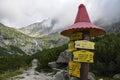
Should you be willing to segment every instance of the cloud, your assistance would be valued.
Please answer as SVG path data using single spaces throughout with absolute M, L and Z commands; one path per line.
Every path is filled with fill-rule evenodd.
M 64 28 L 72 24 L 73 24 L 74 21 L 76 16 L 79 4 L 84 3 L 86 7 L 90 17 L 92 21 L 92 22 L 96 21 L 100 19 L 103 19 L 105 23 L 113 21 L 117 21 L 120 17 L 119 15 L 120 13 L 119 6 L 120 8 L 119 2 L 120 4 L 120 0 L 111 0 L 113 1 L 107 0 L 0 0 L 0 22 L 8 26 L 17 28 L 24 27 L 30 24 L 37 22 L 39 22 L 45 19 L 50 19 L 58 21 L 54 25 L 54 30 Z

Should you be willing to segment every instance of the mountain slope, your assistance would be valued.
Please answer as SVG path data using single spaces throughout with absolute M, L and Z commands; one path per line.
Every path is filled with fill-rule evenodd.
M 30 36 L 35 37 L 41 37 L 47 35 L 51 33 L 53 24 L 52 23 L 50 20 L 44 20 L 41 22 L 35 23 L 27 26 L 20 29 L 20 31 Z
M 4 53 L 9 54 L 23 54 L 27 53 L 27 50 L 31 51 L 31 50 L 34 46 L 33 47 L 33 43 L 35 40 L 28 36 L 24 34 L 13 28 L 8 27 L 2 24 L 0 24 L 0 38 L 1 42 L 0 40 L 0 46 L 1 52 L 0 53 L 2 54 L 6 54 Z M 28 46 L 29 44 L 29 48 Z
M 68 39 L 62 36 L 58 33 L 50 34 L 49 36 L 45 36 L 40 38 L 31 37 L 20 32 L 20 31 L 13 28 L 8 27 L 2 24 L 0 24 L 0 41 L 1 39 L 0 44 L 0 55 L 9 55 L 16 54 L 21 55 L 25 54 L 30 55 L 36 53 L 38 51 L 42 51 L 40 50 L 51 48 L 62 45 L 66 43 L 67 43 Z
M 49 43 L 49 46 L 47 47 L 51 48 L 63 45 L 64 44 L 68 43 L 69 39 L 61 35 L 59 34 L 61 33 L 56 32 L 54 33 L 52 33 L 48 35 L 44 36 L 40 38 L 39 39 L 46 42 L 47 43 Z

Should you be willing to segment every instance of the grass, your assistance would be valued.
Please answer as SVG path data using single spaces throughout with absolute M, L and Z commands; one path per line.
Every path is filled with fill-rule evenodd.
M 26 69 L 24 68 L 20 68 L 19 70 L 13 71 L 7 71 L 2 74 L 0 74 L 0 80 L 6 80 L 4 79 L 9 78 L 20 74 Z

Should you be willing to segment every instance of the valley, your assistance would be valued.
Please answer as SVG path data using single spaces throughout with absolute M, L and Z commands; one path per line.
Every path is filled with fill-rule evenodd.
M 31 61 L 34 59 L 38 59 L 39 63 L 37 64 L 39 64 L 36 70 L 37 71 L 41 73 L 37 77 L 44 75 L 45 77 L 44 72 L 42 75 L 41 70 L 43 70 L 46 72 L 50 70 L 51 72 L 51 68 L 48 65 L 49 62 L 56 61 L 60 53 L 66 50 L 67 49 L 67 45 L 63 45 L 68 43 L 69 39 L 65 37 L 60 35 L 59 32 L 56 32 L 52 33 L 52 32 L 45 34 L 46 32 L 45 28 L 40 34 L 33 32 L 38 35 L 42 35 L 43 36 L 34 37 L 36 36 L 31 36 L 31 34 L 24 33 L 24 30 L 22 33 L 21 30 L 8 27 L 2 24 L 0 24 L 0 64 L 0 74 L 2 75 L 3 73 L 8 74 L 8 72 L 15 72 L 21 68 L 24 69 L 28 69 L 28 72 L 32 70 L 28 68 L 31 66 Z M 96 47 L 95 54 L 95 60 L 94 64 L 91 64 L 90 67 L 90 71 L 100 76 L 110 77 L 111 78 L 106 78 L 103 80 L 107 80 L 107 79 L 111 80 L 115 80 L 117 79 L 113 79 L 111 75 L 114 75 L 120 73 L 120 71 L 116 69 L 118 69 L 120 65 L 119 63 L 120 59 L 119 57 L 120 57 L 119 49 L 120 45 L 118 42 L 120 41 L 120 37 L 119 28 L 120 27 L 119 22 L 108 26 L 101 26 L 106 28 L 108 32 L 105 36 L 101 37 L 98 37 L 93 40 L 96 44 L 95 49 Z M 11 75 L 9 76 L 0 76 L 0 79 L 3 80 L 10 77 L 14 77 Z M 14 76 L 17 76 L 17 74 L 24 74 L 23 71 L 21 71 L 17 73 L 16 72 Z M 33 75 L 29 75 L 32 77 L 33 77 Z M 97 76 L 96 79 L 98 79 Z M 40 29 L 42 30 L 41 27 Z M 51 75 L 50 77 L 52 78 Z M 27 74 L 26 72 L 25 74 Z M 108 27 L 110 28 L 107 28 Z M 45 29 L 45 32 L 44 31 Z
M 2 24 L 0 24 L 0 41 L 1 39 L 0 44 L 0 55 L 13 55 L 11 54 L 20 55 L 25 55 L 23 54 L 30 55 L 36 53 L 38 51 L 42 51 L 43 49 L 47 49 L 55 47 L 60 46 L 68 42 L 68 39 L 62 36 L 58 33 L 57 32 L 55 33 L 49 34 L 45 36 L 41 37 L 37 36 L 39 37 L 32 37 L 29 35 L 25 35 L 27 34 L 22 33 L 17 29 L 11 28 L 6 26 Z M 43 34 L 38 34 L 41 35 Z

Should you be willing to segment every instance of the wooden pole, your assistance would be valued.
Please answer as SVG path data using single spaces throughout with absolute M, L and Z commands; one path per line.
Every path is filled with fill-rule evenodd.
M 81 67 L 80 72 L 81 73 L 80 77 L 81 75 L 80 80 L 88 80 L 88 76 L 89 68 L 89 63 L 81 63 Z M 83 35 L 82 36 L 83 40 L 90 40 L 90 32 L 88 31 L 83 31 Z

